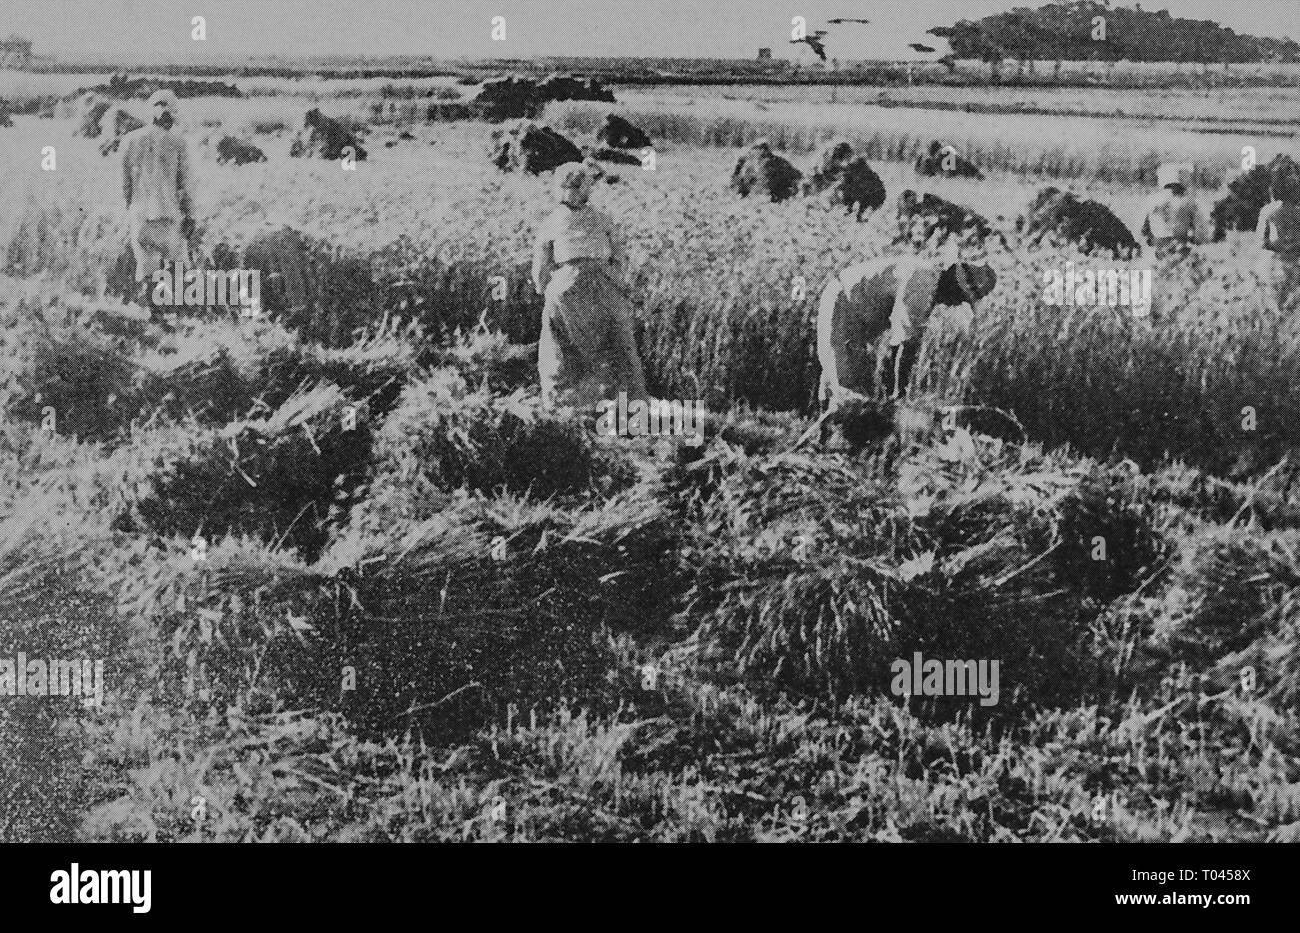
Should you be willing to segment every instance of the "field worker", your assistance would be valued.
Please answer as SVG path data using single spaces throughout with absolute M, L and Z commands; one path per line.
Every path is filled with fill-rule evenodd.
M 1257 230 L 1257 235 L 1265 253 L 1265 265 L 1263 271 L 1265 304 L 1271 310 L 1285 311 L 1300 284 L 1300 173 L 1292 166 L 1283 165 L 1275 169 L 1270 180 L 1270 192 L 1273 199 L 1260 213 Z
M 894 399 L 904 395 L 931 312 L 938 305 L 957 307 L 967 303 L 973 308 L 995 288 L 996 275 L 989 266 L 959 262 L 937 264 L 922 257 L 883 257 L 846 268 L 825 286 L 820 300 L 817 325 L 818 356 L 822 371 L 819 396 L 824 408 L 836 408 L 847 392 L 863 396 L 875 395 L 878 346 L 887 335 L 889 351 L 886 384 Z
M 148 306 L 152 273 L 167 263 L 184 259 L 187 239 L 193 234 L 193 181 L 186 139 L 174 128 L 177 112 L 177 98 L 171 90 L 159 90 L 149 98 L 152 124 L 126 136 L 122 160 L 123 190 L 127 208 L 131 240 L 136 266 L 137 295 L 142 305 Z
M 1149 245 L 1153 246 L 1158 254 L 1206 242 L 1208 238 L 1208 226 L 1205 216 L 1196 200 L 1187 190 L 1192 174 L 1192 166 L 1167 164 L 1158 168 L 1158 184 L 1161 190 L 1148 204 L 1141 232 Z
M 589 408 L 624 391 L 629 399 L 646 399 L 642 365 L 637 352 L 633 329 L 634 308 L 620 284 L 623 256 L 611 219 L 587 203 L 594 178 L 588 165 L 568 162 L 555 170 L 554 181 L 560 206 L 542 222 L 535 244 L 532 268 L 533 287 L 545 297 L 538 365 L 544 407 L 559 403 Z

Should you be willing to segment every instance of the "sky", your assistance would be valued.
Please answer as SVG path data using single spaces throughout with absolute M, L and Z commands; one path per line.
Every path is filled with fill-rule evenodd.
M 978 18 L 1020 6 L 1042 6 L 1042 0 L 637 0 L 0 0 L 0 37 L 15 32 L 34 40 L 34 52 L 72 59 L 187 63 L 210 58 L 415 55 L 446 59 L 521 58 L 544 56 L 754 58 L 759 46 L 771 47 L 775 56 L 813 61 L 807 46 L 789 44 L 792 17 L 803 16 L 811 33 L 831 17 L 867 17 L 871 24 L 834 26 L 826 41 L 828 55 L 842 60 L 914 58 L 906 44 L 918 41 L 944 50 L 944 43 L 924 34 L 929 27 Z M 1300 39 L 1300 3 L 1295 0 L 1147 0 L 1144 10 L 1167 9 L 1173 16 L 1213 20 L 1246 34 Z M 206 19 L 206 41 L 193 41 L 191 19 L 198 14 Z M 505 40 L 491 39 L 494 16 L 505 17 Z

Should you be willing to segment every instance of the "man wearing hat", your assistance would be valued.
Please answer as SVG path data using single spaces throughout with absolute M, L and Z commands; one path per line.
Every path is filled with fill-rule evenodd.
M 1183 164 L 1165 164 L 1158 168 L 1158 184 L 1162 191 L 1151 199 L 1145 215 L 1142 232 L 1148 244 L 1154 247 L 1157 254 L 1206 242 L 1208 229 L 1205 217 L 1194 197 L 1186 190 L 1192 175 L 1192 166 Z
M 150 125 L 128 134 L 123 147 L 123 190 L 129 218 L 131 242 L 136 264 L 137 297 L 141 305 L 147 305 L 153 272 L 170 262 L 180 261 L 185 257 L 187 239 L 193 234 L 193 181 L 186 139 L 174 129 L 178 101 L 172 90 L 156 91 L 149 99 L 152 121 Z

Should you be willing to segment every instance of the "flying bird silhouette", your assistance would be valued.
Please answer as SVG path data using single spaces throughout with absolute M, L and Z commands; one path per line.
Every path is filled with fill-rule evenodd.
M 861 24 L 869 24 L 871 20 L 854 18 L 833 18 L 826 21 L 830 24 L 856 23 Z
M 817 30 L 813 34 L 800 39 L 789 40 L 791 44 L 798 44 L 803 43 L 808 45 L 817 55 L 823 62 L 827 60 L 824 43 L 821 41 L 828 33 L 824 30 Z
M 909 47 L 918 52 L 925 53 L 932 53 L 936 51 L 936 49 L 919 43 L 909 43 Z

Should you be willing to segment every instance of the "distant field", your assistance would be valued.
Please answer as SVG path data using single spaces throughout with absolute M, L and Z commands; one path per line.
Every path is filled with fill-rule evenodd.
M 968 107 L 977 112 L 1016 112 L 1107 117 L 1146 117 L 1154 119 L 1227 124 L 1251 122 L 1274 125 L 1293 132 L 1300 128 L 1300 112 L 1294 111 L 1295 91 L 1286 88 L 1150 89 L 1139 91 L 1101 87 L 960 87 L 919 84 L 909 87 L 786 85 L 737 85 L 722 87 L 711 85 L 666 85 L 649 93 L 664 99 L 714 98 L 769 103 L 872 105 L 924 107 L 928 105 Z
M 388 94 L 392 96 L 418 96 L 457 87 L 455 77 L 439 76 L 418 79 L 398 78 L 361 78 L 325 79 L 311 74 L 298 78 L 257 77 L 225 79 L 234 82 L 247 96 L 291 96 L 321 99 Z M 475 89 L 467 88 L 472 95 Z
M 41 74 L 0 68 L 0 97 L 12 102 L 25 99 L 67 95 L 82 87 L 91 86 L 106 82 L 112 75 L 111 71 L 105 72 L 62 74 Z
M 1289 140 L 1253 133 L 1206 135 L 1167 121 L 1110 118 L 1100 119 L 1038 115 L 988 115 L 949 111 L 843 103 L 810 104 L 729 99 L 716 93 L 684 98 L 662 92 L 622 91 L 618 105 L 563 101 L 548 108 L 547 118 L 572 129 L 590 129 L 612 109 L 644 125 L 652 137 L 690 146 L 742 146 L 764 136 L 781 148 L 807 154 L 838 135 L 856 141 L 873 160 L 911 160 L 935 138 L 950 143 L 983 170 L 1134 185 L 1154 185 L 1156 167 L 1168 158 L 1197 164 L 1199 185 L 1216 188 L 1240 162 L 1243 145 L 1253 145 L 1260 160 L 1293 148 Z
M 321 99 L 375 95 L 418 96 L 457 87 L 455 77 L 435 77 L 412 79 L 384 77 L 371 78 L 329 79 L 308 73 L 297 77 L 244 77 L 231 74 L 210 78 L 235 84 L 247 97 L 279 96 Z M 55 96 L 62 97 L 84 87 L 90 87 L 107 82 L 112 75 L 112 71 L 62 74 L 42 74 L 0 69 L 0 97 L 10 101 Z M 154 72 L 130 72 L 132 76 L 148 75 Z
M 378 63 L 372 60 L 312 59 L 297 61 L 246 59 L 212 60 L 209 64 L 188 66 L 142 62 L 109 64 L 89 60 L 44 63 L 41 74 L 108 73 L 118 70 L 207 78 L 235 75 L 241 79 L 295 80 L 312 75 L 331 80 L 417 81 L 465 76 L 479 78 L 512 71 L 538 75 L 561 70 L 596 75 L 607 81 L 629 85 L 720 84 L 760 83 L 769 86 L 850 86 L 865 82 L 895 86 L 910 83 L 953 86 L 1109 87 L 1211 89 L 1241 87 L 1294 87 L 1300 83 L 1300 65 L 1279 63 L 1236 64 L 1156 62 L 1042 61 L 1001 63 L 995 76 L 993 64 L 974 60 L 958 60 L 953 71 L 929 57 L 914 56 L 906 61 L 835 61 L 825 64 L 780 60 L 761 62 L 755 59 L 653 59 L 555 58 L 448 61 L 424 58 L 397 58 Z

